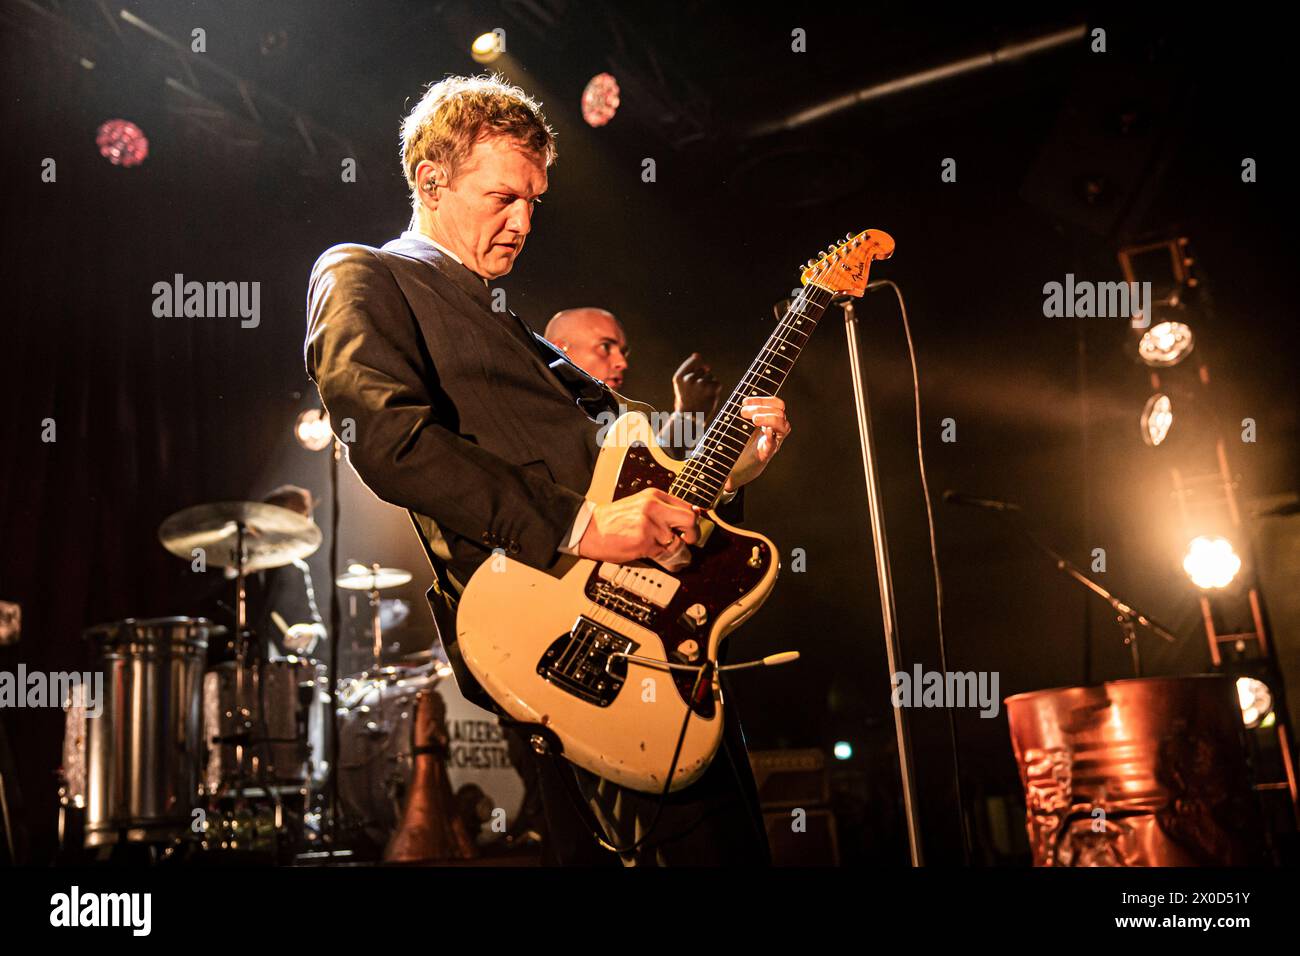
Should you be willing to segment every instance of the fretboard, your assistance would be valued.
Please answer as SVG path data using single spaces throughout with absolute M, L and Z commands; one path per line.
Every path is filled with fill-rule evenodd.
M 753 396 L 777 395 L 832 297 L 832 292 L 813 285 L 806 285 L 795 299 L 708 428 L 670 488 L 670 493 L 692 504 L 707 508 L 713 507 L 755 427 L 752 423 L 741 416 L 744 399 Z

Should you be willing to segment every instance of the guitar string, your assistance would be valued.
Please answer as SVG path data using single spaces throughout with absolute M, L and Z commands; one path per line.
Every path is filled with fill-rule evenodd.
M 701 443 L 701 452 L 707 451 L 707 447 L 721 447 L 719 443 L 726 437 L 734 441 L 739 437 L 728 431 L 736 425 L 735 421 L 723 423 L 725 416 L 736 417 L 736 393 L 753 388 L 758 395 L 757 378 L 764 377 L 759 369 L 766 365 L 770 372 L 773 358 L 786 358 L 791 364 L 782 374 L 788 376 L 812 332 L 804 332 L 788 322 L 792 315 L 798 315 L 800 319 L 813 322 L 815 330 L 817 320 L 797 308 L 808 302 L 823 311 L 828 303 L 817 302 L 813 291 L 829 291 L 809 283 L 792 304 L 777 331 L 771 336 L 734 390 L 709 430 L 719 432 L 714 437 L 706 433 Z M 721 476 L 723 485 L 729 475 L 715 466 L 707 455 L 698 453 L 690 458 L 680 474 L 686 479 L 682 484 L 693 484 L 698 480 L 708 480 L 715 485 L 717 479 L 706 479 L 703 469 L 708 467 Z M 794 346 L 797 355 L 791 357 L 777 355 L 776 344 Z M 801 346 L 787 336 L 794 333 L 803 334 L 805 341 Z M 738 451 L 733 446 L 727 450 L 738 454 L 743 451 L 743 445 Z M 769 394 L 776 394 L 784 380 Z M 770 351 L 772 358 L 764 358 Z M 749 436 L 745 434 L 746 444 Z
M 823 313 L 830 301 L 818 302 L 815 292 L 830 292 L 810 281 L 792 303 L 776 332 L 768 339 L 759 355 L 747 370 L 702 440 L 698 451 L 686 463 L 673 485 L 688 488 L 703 498 L 695 484 L 703 482 L 714 500 L 730 474 L 717 467 L 708 453 L 711 449 L 726 450 L 727 455 L 743 453 L 743 445 L 739 450 L 720 444 L 725 438 L 736 442 L 739 437 L 730 430 L 738 426 L 735 421 L 747 395 L 739 394 L 750 389 L 755 396 L 761 391 L 771 394 L 777 394 L 813 332 L 804 331 L 788 321 L 793 316 L 812 322 L 814 331 L 821 315 L 816 318 L 798 309 L 807 303 L 815 306 Z M 785 358 L 791 365 L 782 371 L 782 380 L 776 389 L 764 390 L 758 388 L 758 379 L 765 377 L 761 370 L 765 365 L 770 372 L 775 358 Z M 796 351 L 794 356 L 778 355 L 777 346 L 791 345 Z M 804 337 L 803 345 L 795 343 L 791 337 L 796 332 Z M 705 473 L 706 467 L 721 477 L 721 482 Z M 728 416 L 734 420 L 728 422 L 724 420 Z M 750 438 L 746 432 L 745 443 Z
M 725 474 L 713 464 L 711 459 L 698 452 L 712 447 L 723 448 L 721 442 L 725 437 L 734 441 L 739 437 L 729 432 L 734 426 L 737 413 L 733 411 L 736 393 L 742 389 L 755 387 L 758 383 L 750 379 L 763 377 L 758 367 L 766 363 L 771 370 L 770 360 L 764 363 L 763 358 L 770 350 L 775 358 L 777 353 L 769 347 L 775 342 L 794 345 L 797 355 L 789 359 L 791 366 L 783 371 L 783 376 L 788 376 L 812 332 L 803 332 L 786 323 L 791 315 L 799 315 L 801 319 L 808 319 L 813 322 L 813 331 L 821 316 L 814 319 L 798 310 L 801 300 L 812 303 L 824 313 L 835 293 L 831 290 L 817 284 L 814 279 L 810 279 L 792 303 L 774 337 L 769 337 L 759 355 L 747 370 L 721 411 L 703 437 L 696 454 L 692 455 L 674 481 L 670 490 L 690 488 L 691 492 L 703 497 L 695 486 L 698 481 L 704 483 L 707 491 L 711 485 L 719 485 L 711 491 L 711 498 L 706 504 L 712 506 L 729 476 L 729 471 Z M 806 337 L 803 345 L 796 345 L 782 334 L 786 332 L 799 332 Z M 829 270 L 832 259 L 823 259 L 816 277 L 823 278 Z M 705 475 L 704 470 L 706 466 L 722 476 L 721 484 Z M 820 302 L 814 297 L 814 292 L 825 292 L 829 294 L 825 302 Z M 874 241 L 869 239 L 864 253 L 871 257 Z M 724 416 L 729 416 L 734 420 L 720 425 Z M 784 383 L 784 377 L 776 389 L 770 393 L 775 394 Z M 733 446 L 726 450 L 730 453 L 737 451 Z M 738 454 L 743 452 L 743 443 Z M 709 434 L 717 429 L 715 435 Z M 746 433 L 745 444 L 749 437 Z
M 733 427 L 734 423 L 720 424 L 726 416 L 736 414 L 731 410 L 736 404 L 735 394 L 753 386 L 749 380 L 762 356 L 772 350 L 773 343 L 790 344 L 801 352 L 802 348 L 783 336 L 787 328 L 791 331 L 798 331 L 787 325 L 787 320 L 793 313 L 806 317 L 795 307 L 803 299 L 813 301 L 806 287 L 795 300 L 775 333 L 769 337 L 760 353 L 760 358 L 755 360 L 743 376 L 716 417 L 712 426 L 706 433 L 696 454 L 689 459 L 679 475 L 679 479 L 687 479 L 681 484 L 692 485 L 705 477 L 703 471 L 706 465 L 722 476 L 724 485 L 727 475 L 713 465 L 707 453 L 710 447 L 717 446 L 724 436 L 735 440 L 736 436 L 728 434 L 727 429 Z M 717 430 L 717 436 L 710 437 L 709 432 Z M 786 369 L 784 374 L 788 375 L 790 369 Z M 801 333 L 808 337 L 811 333 Z M 791 369 L 795 359 L 791 359 Z M 747 444 L 748 435 L 744 438 Z M 742 446 L 739 452 L 744 452 Z

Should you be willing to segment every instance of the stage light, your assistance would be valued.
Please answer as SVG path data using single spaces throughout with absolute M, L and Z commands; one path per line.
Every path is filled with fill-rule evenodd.
M 1147 365 L 1155 367 L 1170 367 L 1179 363 L 1192 351 L 1194 344 L 1194 337 L 1189 325 L 1179 321 L 1162 321 L 1155 324 L 1142 335 L 1138 347 L 1139 356 Z
M 620 90 L 616 80 L 610 73 L 602 73 L 593 77 L 585 87 L 581 102 L 581 109 L 584 120 L 592 127 L 599 127 L 607 124 L 614 116 L 620 104 Z
M 1193 582 L 1202 589 L 1220 589 L 1228 586 L 1241 568 L 1242 562 L 1227 539 L 1220 537 L 1198 536 L 1190 544 L 1182 565 Z
M 141 164 L 148 156 L 149 143 L 142 130 L 135 124 L 127 120 L 113 119 L 102 123 L 97 131 L 96 143 L 102 156 L 115 165 L 130 167 Z
M 310 409 L 303 412 L 298 416 L 295 427 L 295 436 L 300 445 L 312 451 L 319 451 L 328 447 L 333 439 L 328 413 L 321 409 Z
M 851 758 L 853 753 L 852 747 L 850 743 L 846 741 L 839 741 L 834 744 L 833 752 L 835 757 L 840 760 L 847 760 Z
M 1141 428 L 1143 440 L 1152 447 L 1159 446 L 1166 438 L 1172 425 L 1173 417 L 1171 401 L 1168 396 L 1162 393 L 1156 393 L 1147 401 L 1141 416 Z
M 475 62 L 486 64 L 495 61 L 500 55 L 502 51 L 502 45 L 500 41 L 500 35 L 493 30 L 480 35 L 474 41 L 471 47 L 471 55 Z
M 1270 690 L 1265 683 L 1254 678 L 1242 676 L 1237 679 L 1236 688 L 1245 726 L 1252 729 L 1258 727 L 1273 713 L 1273 698 Z
M 1159 446 L 1167 437 L 1173 422 L 1172 404 L 1170 398 L 1162 393 L 1155 393 L 1147 400 L 1140 418 L 1142 437 L 1146 444 L 1152 447 Z

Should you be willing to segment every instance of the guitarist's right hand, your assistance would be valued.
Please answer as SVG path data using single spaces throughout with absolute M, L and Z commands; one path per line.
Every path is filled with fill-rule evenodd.
M 659 489 L 650 488 L 630 496 L 596 506 L 577 548 L 578 557 L 620 563 L 647 558 L 669 567 L 682 566 L 689 562 L 688 545 L 698 542 L 700 536 L 696 511 L 690 504 Z

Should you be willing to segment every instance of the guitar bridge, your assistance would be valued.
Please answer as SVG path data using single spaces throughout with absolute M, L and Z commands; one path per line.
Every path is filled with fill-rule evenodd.
M 601 707 L 608 707 L 617 696 L 626 678 L 627 663 L 625 658 L 612 655 L 634 653 L 640 646 L 628 638 L 610 631 L 585 617 L 580 617 L 569 633 L 560 637 L 547 648 L 538 664 L 537 673 L 546 680 L 579 698 Z

